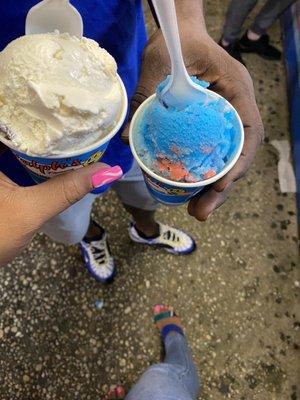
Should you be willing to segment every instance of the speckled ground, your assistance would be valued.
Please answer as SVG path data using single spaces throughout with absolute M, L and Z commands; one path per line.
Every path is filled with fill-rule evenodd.
M 151 306 L 158 302 L 172 303 L 182 316 L 191 348 L 202 378 L 201 400 L 229 398 L 239 400 L 299 399 L 299 336 L 300 318 L 298 305 L 300 286 L 294 194 L 284 195 L 280 193 L 277 176 L 277 155 L 269 140 L 289 138 L 284 66 L 281 62 L 266 62 L 252 54 L 244 57 L 255 82 L 258 101 L 266 129 L 266 142 L 247 177 L 239 184 L 228 202 L 203 225 L 188 217 L 184 207 L 177 209 L 162 208 L 158 213 L 160 220 L 186 229 L 197 239 L 198 251 L 189 257 L 175 257 L 163 252 L 130 243 L 126 231 L 128 218 L 113 193 L 95 204 L 94 215 L 109 231 L 112 250 L 118 265 L 118 277 L 112 285 L 105 287 L 96 283 L 84 269 L 79 249 L 56 244 L 42 235 L 37 236 L 28 250 L 0 272 L 0 400 L 71 399 L 98 400 L 110 384 L 118 382 L 129 388 L 147 366 L 160 360 L 160 345 L 158 336 L 151 322 Z M 218 38 L 225 7 L 221 0 L 207 1 L 207 21 L 213 37 Z M 279 26 L 275 25 L 271 32 L 279 46 Z M 102 310 L 95 306 L 101 301 L 105 302 Z

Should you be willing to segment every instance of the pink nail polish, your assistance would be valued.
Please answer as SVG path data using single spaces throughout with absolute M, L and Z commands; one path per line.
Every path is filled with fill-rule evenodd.
M 154 313 L 160 313 L 162 308 L 162 305 L 155 305 L 154 309 Z
M 116 389 L 116 394 L 119 399 L 124 398 L 125 396 L 125 391 L 123 387 L 121 386 L 117 386 Z
M 94 188 L 98 188 L 105 185 L 113 182 L 119 179 L 123 176 L 123 172 L 120 166 L 113 166 L 115 167 L 111 167 L 103 169 L 99 171 L 92 176 L 92 183 Z

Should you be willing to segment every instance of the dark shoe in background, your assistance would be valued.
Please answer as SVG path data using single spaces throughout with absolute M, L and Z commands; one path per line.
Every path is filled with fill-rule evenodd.
M 234 42 L 226 46 L 225 47 L 222 43 L 222 39 L 221 39 L 218 44 L 231 56 L 244 65 L 246 64 L 242 58 L 238 42 Z
M 270 38 L 267 34 L 260 37 L 262 38 L 255 41 L 251 40 L 247 37 L 247 31 L 240 40 L 238 44 L 241 52 L 250 53 L 255 53 L 259 55 L 263 58 L 269 60 L 280 60 L 281 56 L 281 52 L 276 48 L 269 43 Z

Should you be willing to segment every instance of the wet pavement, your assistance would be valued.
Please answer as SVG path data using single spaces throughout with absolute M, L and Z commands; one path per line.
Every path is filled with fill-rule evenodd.
M 190 345 L 202 379 L 202 389 L 198 399 L 223 399 L 296 400 L 300 398 L 299 385 L 299 330 L 300 326 L 299 303 L 300 283 L 295 202 L 294 194 L 280 194 L 277 172 L 277 152 L 269 142 L 274 139 L 289 139 L 288 116 L 284 66 L 282 62 L 266 62 L 254 55 L 246 55 L 245 60 L 254 80 L 259 105 L 266 129 L 266 141 L 247 177 L 237 185 L 227 203 L 204 223 L 199 223 L 188 216 L 184 208 L 161 208 L 158 213 L 159 220 L 185 229 L 196 238 L 199 250 L 189 257 L 176 257 L 158 250 L 131 243 L 127 234 L 128 217 L 113 192 L 95 203 L 94 216 L 109 232 L 111 248 L 118 266 L 118 276 L 111 286 L 103 286 L 94 281 L 83 267 L 80 251 L 76 246 L 64 247 L 39 234 L 26 251 L 0 272 L 0 400 L 23 399 L 99 400 L 110 384 L 123 383 L 128 390 L 149 364 L 159 362 L 161 351 L 159 337 L 151 321 L 151 306 L 160 302 L 172 304 L 182 317 Z M 207 1 L 207 20 L 213 38 L 218 39 L 225 6 L 221 0 Z M 275 42 L 280 47 L 280 31 L 278 23 L 270 30 Z

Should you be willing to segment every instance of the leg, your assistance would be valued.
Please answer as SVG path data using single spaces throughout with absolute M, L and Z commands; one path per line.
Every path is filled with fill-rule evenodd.
M 290 5 L 297 0 L 268 0 L 257 16 L 254 22 L 251 26 L 250 31 L 251 31 L 260 36 L 264 35 L 266 32 L 276 20 Z
M 140 169 L 136 163 L 134 162 L 133 166 L 123 179 L 115 183 L 113 187 L 125 208 L 128 213 L 131 214 L 138 230 L 148 237 L 157 236 L 159 233 L 158 225 L 155 219 L 155 212 L 159 204 L 152 198 L 147 189 L 142 175 Z
M 269 43 L 270 39 L 268 35 L 266 34 L 266 30 L 270 27 L 279 16 L 288 6 L 294 2 L 294 0 L 268 0 L 256 18 L 250 29 L 246 32 L 239 42 L 239 45 L 241 52 L 256 53 L 262 57 L 269 60 L 279 60 L 281 57 L 281 51 Z
M 228 9 L 222 35 L 223 45 L 225 46 L 238 40 L 239 38 L 241 29 L 245 20 L 249 14 L 256 4 L 258 0 L 242 0 L 244 1 L 236 0 L 231 0 Z
M 192 398 L 195 398 L 199 390 L 199 381 L 198 376 L 193 360 L 191 353 L 186 340 L 184 336 L 178 333 L 170 333 L 166 338 L 164 342 L 166 355 L 164 361 L 164 363 L 175 366 L 178 370 L 179 379 L 188 390 Z M 179 365 L 182 368 L 178 368 Z
M 54 240 L 68 245 L 80 243 L 85 263 L 86 268 L 95 279 L 103 283 L 106 283 L 112 280 L 115 274 L 115 267 L 113 259 L 110 254 L 106 238 L 106 234 L 104 230 L 94 222 L 90 220 L 91 207 L 96 196 L 89 194 L 80 201 L 46 223 L 40 230 Z
M 92 206 L 95 196 L 88 194 L 83 199 L 76 203 L 60 214 L 53 218 L 45 224 L 40 230 L 47 235 L 52 239 L 67 245 L 75 244 L 80 242 L 85 235 L 88 229 L 90 221 L 90 215 Z
M 199 380 L 197 371 L 185 337 L 180 319 L 174 312 L 171 306 L 157 305 L 154 309 L 154 319 L 163 339 L 165 351 L 165 356 L 164 363 L 176 368 L 179 381 L 187 388 L 192 398 L 196 397 L 199 390 Z
M 195 399 L 199 390 L 199 379 L 185 338 L 183 334 L 179 318 L 173 314 L 171 308 L 159 305 L 160 309 L 159 313 L 154 315 L 157 321 L 157 325 L 162 334 L 164 342 L 166 355 L 164 362 L 153 366 L 148 369 L 126 397 L 126 400 L 157 400 L 163 398 L 171 398 L 175 400 L 191 400 Z
M 113 187 L 117 193 L 125 208 L 132 216 L 134 221 L 129 228 L 129 233 L 132 240 L 136 242 L 150 245 L 163 247 L 174 254 L 188 254 L 195 250 L 195 243 L 193 239 L 185 233 L 175 228 L 159 223 L 155 220 L 155 214 L 158 204 L 151 196 L 145 184 L 140 168 L 135 163 L 130 172 L 121 180 L 115 183 Z
M 155 218 L 155 211 L 150 210 L 146 210 L 134 207 L 131 206 L 124 203 L 123 204 L 123 205 L 127 212 L 132 215 L 134 222 L 135 220 L 135 225 L 139 232 L 143 234 L 146 238 L 157 237 L 159 234 L 159 226 L 156 221 Z
M 91 219 L 89 221 L 89 225 L 86 233 L 85 236 L 87 239 L 91 239 L 94 237 L 101 235 L 103 232 L 103 228 L 101 227 L 97 224 Z
M 169 368 L 168 364 L 157 364 L 147 369 L 146 371 L 124 399 L 127 400 L 159 400 L 163 399 L 182 400 L 196 400 L 196 397 L 191 397 L 188 391 L 181 384 L 175 372 Z

